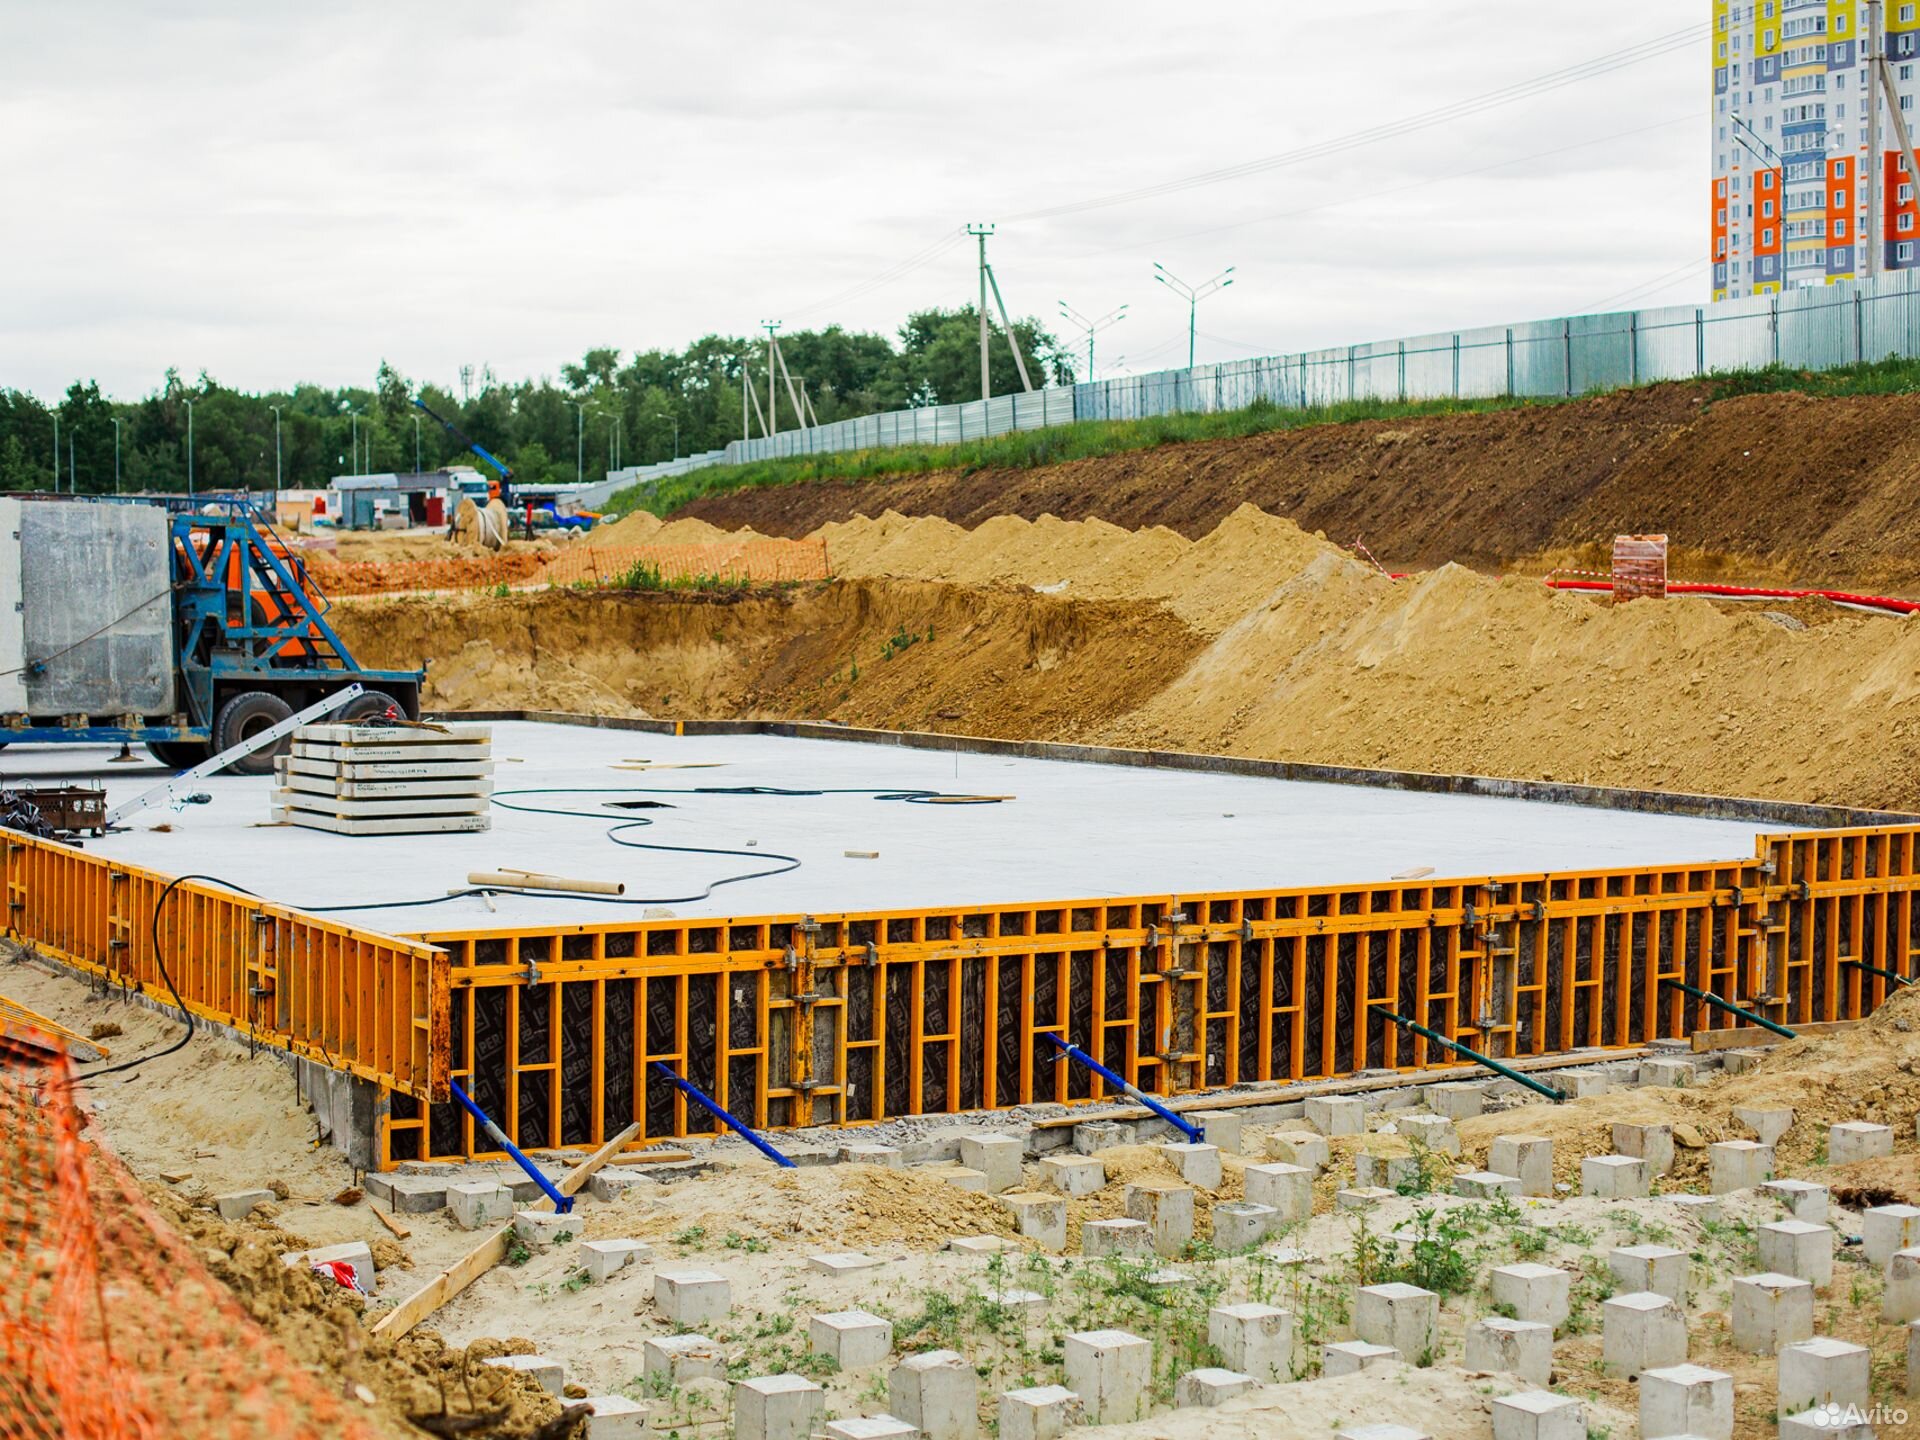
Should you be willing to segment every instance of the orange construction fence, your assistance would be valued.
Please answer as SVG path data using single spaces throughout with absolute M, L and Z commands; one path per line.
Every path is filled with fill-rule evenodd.
M 535 587 L 544 585 L 635 590 L 689 587 L 706 583 L 760 585 L 827 580 L 832 573 L 824 540 L 753 539 L 681 544 L 601 546 L 584 539 L 560 544 L 554 551 L 450 552 L 445 557 L 407 561 L 309 561 L 316 580 L 328 595 L 342 596 Z
M 254 1321 L 181 1236 L 156 1214 L 125 1167 L 87 1138 L 70 1062 L 56 1042 L 16 1034 L 0 1037 L 0 1440 L 152 1440 L 175 1436 L 375 1440 L 372 1428 L 292 1358 Z

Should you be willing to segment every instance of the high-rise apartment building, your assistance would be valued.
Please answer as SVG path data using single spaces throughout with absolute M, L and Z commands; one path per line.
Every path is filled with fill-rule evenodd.
M 1900 118 L 1912 127 L 1920 88 L 1920 15 L 1913 0 L 1889 0 L 1873 6 L 1858 0 L 1712 0 L 1714 79 L 1712 221 L 1713 292 L 1716 300 L 1822 284 L 1915 266 L 1920 214 L 1894 117 L 1882 98 L 1876 118 L 1872 55 L 1879 44 L 1893 77 Z M 1870 199 L 1875 123 L 1882 160 L 1877 256 L 1868 251 L 1876 218 Z

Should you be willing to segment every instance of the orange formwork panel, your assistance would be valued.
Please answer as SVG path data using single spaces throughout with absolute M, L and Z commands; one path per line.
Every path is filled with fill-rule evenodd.
M 1891 984 L 1849 960 L 1909 976 L 1920 972 L 1916 825 L 1762 835 L 1753 858 L 1722 863 L 1321 888 L 833 915 L 654 921 L 431 933 L 426 938 L 451 956 L 450 1070 L 522 1148 L 591 1148 L 636 1120 L 648 1140 L 712 1133 L 714 1124 L 648 1068 L 665 1061 L 754 1126 L 782 1128 L 1109 1097 L 1101 1078 L 1060 1063 L 1046 1035 L 1059 1032 L 1138 1086 L 1170 1096 L 1246 1082 L 1306 1080 L 1458 1063 L 1378 1013 L 1390 1009 L 1497 1058 L 1633 1045 L 1733 1022 L 1660 981 L 1676 978 L 1785 1023 L 1858 1017 L 1880 1003 Z M 380 1142 L 383 1163 L 493 1154 L 464 1111 L 395 1094 Z
M 6 934 L 51 957 L 164 1004 L 174 1004 L 167 977 L 194 1015 L 302 1057 L 426 1100 L 448 1098 L 449 957 L 434 946 L 339 924 L 212 884 L 180 880 L 59 843 L 0 831 L 0 888 L 7 900 Z

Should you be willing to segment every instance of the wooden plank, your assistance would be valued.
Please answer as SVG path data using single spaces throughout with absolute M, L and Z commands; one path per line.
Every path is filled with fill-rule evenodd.
M 298 812 L 345 818 L 378 819 L 417 815 L 468 815 L 485 813 L 491 805 L 486 795 L 427 796 L 415 798 L 352 799 L 323 794 L 316 795 L 296 790 L 282 790 L 273 799 Z
M 491 741 L 493 727 L 484 723 L 437 723 L 431 726 L 416 728 L 359 725 L 348 723 L 322 723 L 300 727 L 295 738 L 350 745 L 373 744 L 384 746 L 408 744 L 443 744 L 455 742 Z
M 338 818 L 297 810 L 282 811 L 276 807 L 272 818 L 308 828 L 353 836 L 441 833 L 471 833 L 490 830 L 490 816 L 485 814 L 419 816 L 384 819 Z
M 489 748 L 485 742 L 458 742 L 441 745 L 362 745 L 346 746 L 299 740 L 294 740 L 291 754 L 297 759 L 348 762 L 356 764 L 423 761 L 428 760 L 473 762 L 488 756 Z
M 512 1229 L 510 1222 L 488 1236 L 453 1265 L 434 1277 L 375 1324 L 371 1333 L 396 1338 L 410 1331 L 505 1258 Z M 640 1135 L 643 1126 L 634 1122 L 556 1182 L 556 1189 L 566 1196 L 578 1193 L 595 1172 L 611 1161 L 626 1144 Z M 526 1208 L 539 1211 L 552 1209 L 552 1200 L 544 1194 Z
M 480 777 L 463 777 L 432 779 L 406 777 L 369 780 L 316 776 L 299 773 L 285 778 L 283 787 L 298 794 L 344 799 L 387 800 L 438 797 L 483 797 L 491 794 L 493 781 Z
M 370 1206 L 376 1218 L 398 1239 L 404 1240 L 410 1238 L 411 1229 L 376 1206 Z
M 1784 1038 L 1757 1025 L 1694 1032 L 1691 1038 L 1694 1053 L 1706 1053 L 1732 1049 L 1747 1048 L 1784 1043 Z M 1864 1022 L 1859 1020 L 1791 1024 L 1787 1026 L 1800 1037 L 1839 1034 L 1855 1029 Z
M 283 774 L 287 772 L 324 778 L 381 780 L 396 779 L 423 779 L 427 780 L 480 778 L 493 774 L 495 766 L 491 760 L 411 760 L 361 763 L 347 760 L 294 757 L 280 757 L 276 763 Z

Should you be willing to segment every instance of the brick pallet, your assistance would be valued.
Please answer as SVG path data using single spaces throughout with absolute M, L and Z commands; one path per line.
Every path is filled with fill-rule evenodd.
M 490 797 L 492 790 L 491 727 L 474 723 L 414 727 L 342 724 L 303 726 L 293 736 L 290 753 L 276 761 L 272 817 L 275 821 L 347 835 L 382 835 L 486 831 L 490 826 Z

